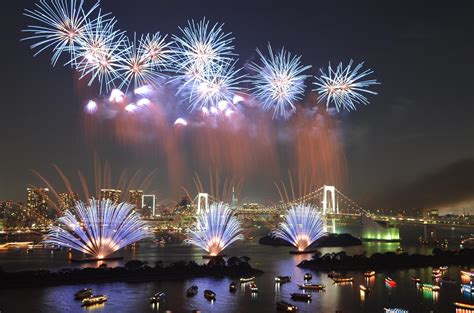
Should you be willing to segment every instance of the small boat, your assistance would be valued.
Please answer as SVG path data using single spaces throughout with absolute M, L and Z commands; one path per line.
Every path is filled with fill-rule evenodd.
M 469 284 L 462 284 L 461 287 L 461 291 L 467 293 L 474 293 L 474 286 Z
M 348 283 L 353 282 L 354 278 L 352 277 L 336 277 L 334 278 L 333 279 L 334 283 Z
M 338 272 L 332 271 L 327 274 L 329 278 L 340 277 L 342 276 L 342 274 Z
M 229 291 L 231 292 L 235 292 L 237 289 L 237 284 L 235 282 L 231 282 L 229 286 Z
M 448 266 L 442 266 L 438 268 L 440 269 L 439 270 L 443 272 L 447 271 L 448 270 Z
M 305 273 L 304 276 L 304 280 L 306 280 L 307 281 L 312 279 L 312 274 L 310 273 Z
M 280 301 L 276 303 L 276 307 L 278 311 L 290 312 L 294 312 L 298 311 L 298 307 L 285 301 Z
M 258 288 L 255 282 L 252 282 L 250 286 L 250 289 L 252 293 L 256 293 L 258 292 Z
M 164 300 L 165 297 L 165 293 L 163 292 L 159 292 L 155 293 L 151 298 L 150 296 L 150 302 L 153 303 L 158 303 Z
M 370 288 L 367 287 L 363 285 L 360 285 L 359 287 L 361 291 L 366 292 L 366 293 L 370 291 Z
M 409 279 L 415 283 L 421 283 L 421 279 L 417 277 L 412 277 Z
M 77 300 L 81 300 L 92 296 L 93 294 L 92 289 L 90 288 L 84 288 L 75 293 L 74 298 Z
M 86 298 L 82 300 L 82 306 L 93 306 L 91 305 L 101 304 L 107 301 L 107 296 L 105 295 L 96 295 L 98 296 L 93 296 Z
M 289 276 L 279 276 L 275 277 L 275 279 L 276 284 L 277 283 L 282 283 L 280 284 L 286 283 L 291 281 L 291 277 Z
M 432 271 L 433 275 L 440 274 L 441 273 L 440 269 L 433 269 Z
M 241 278 L 240 279 L 240 283 L 246 283 L 251 282 L 255 280 L 255 277 L 243 277 Z
M 454 302 L 455 307 L 461 309 L 474 310 L 474 305 L 472 304 L 467 304 L 458 302 Z
M 293 300 L 302 301 L 311 301 L 312 295 L 308 293 L 291 293 L 291 297 Z
M 191 297 L 195 296 L 198 292 L 198 287 L 195 285 L 194 285 L 189 288 L 188 288 L 186 293 L 187 297 Z
M 424 290 L 433 291 L 439 291 L 440 289 L 440 287 L 436 285 L 428 284 L 420 284 L 420 288 Z
M 472 271 L 462 271 L 460 272 L 462 276 L 468 276 L 472 278 L 474 278 L 474 272 Z
M 398 284 L 396 282 L 389 277 L 386 277 L 385 279 L 385 283 L 389 285 L 390 287 L 394 287 Z
M 375 271 L 368 271 L 364 272 L 364 277 L 370 277 L 375 276 L 376 272 L 375 274 Z
M 300 289 L 307 290 L 318 290 L 316 291 L 324 290 L 326 286 L 321 284 L 304 284 L 302 285 L 298 285 Z
M 210 290 L 205 290 L 204 292 L 204 296 L 207 300 L 211 301 L 215 301 L 216 300 L 216 296 L 215 292 L 214 292 Z
M 387 313 L 409 313 L 409 311 L 404 309 L 398 308 L 384 308 L 384 312 Z

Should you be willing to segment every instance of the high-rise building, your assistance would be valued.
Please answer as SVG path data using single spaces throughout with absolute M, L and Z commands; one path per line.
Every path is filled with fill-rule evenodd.
M 151 216 L 155 216 L 156 214 L 156 196 L 154 195 L 143 195 L 142 198 L 142 208 L 144 215 Z
M 141 211 L 142 207 L 142 204 L 143 190 L 129 190 L 129 198 L 128 202 L 134 206 L 136 211 Z
M 27 188 L 27 209 L 32 210 L 45 217 L 50 217 L 50 213 L 48 207 L 48 203 L 49 199 L 48 195 L 49 189 L 47 188 Z
M 115 203 L 119 203 L 121 200 L 121 190 L 115 189 L 101 189 L 101 200 L 110 200 Z
M 75 204 L 79 199 L 77 193 L 62 192 L 60 193 L 59 194 L 59 208 L 62 210 L 71 210 L 75 205 Z

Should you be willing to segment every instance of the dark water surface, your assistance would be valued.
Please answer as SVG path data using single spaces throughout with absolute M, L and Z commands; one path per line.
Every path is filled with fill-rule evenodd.
M 431 283 L 432 268 L 403 270 L 377 273 L 375 278 L 367 280 L 359 272 L 347 273 L 355 278 L 354 284 L 334 285 L 326 273 L 312 271 L 313 281 L 327 285 L 325 292 L 312 292 L 313 300 L 309 303 L 291 301 L 290 293 L 298 291 L 297 283 L 303 282 L 303 276 L 306 271 L 295 266 L 311 255 L 289 255 L 289 247 L 278 247 L 262 246 L 255 242 L 241 242 L 226 250 L 226 255 L 249 256 L 253 266 L 266 272 L 256 279 L 259 290 L 258 294 L 252 295 L 248 285 L 242 285 L 234 295 L 228 289 L 231 278 L 203 278 L 174 281 L 162 281 L 143 283 L 119 283 L 75 285 L 40 288 L 0 289 L 0 309 L 2 313 L 11 312 L 140 312 L 164 312 L 169 309 L 175 312 L 190 312 L 194 309 L 199 309 L 203 312 L 275 312 L 275 301 L 283 300 L 297 304 L 301 312 L 333 312 L 340 310 L 345 313 L 358 312 L 383 312 L 383 307 L 401 307 L 414 313 L 443 312 L 456 312 L 453 305 L 454 300 L 474 304 L 473 296 L 461 293 L 459 284 L 442 286 L 440 293 L 422 292 L 411 282 L 410 277 L 420 277 L 424 283 Z M 46 250 L 36 250 L 27 254 L 25 250 L 0 251 L 0 266 L 9 271 L 44 268 L 54 270 L 76 266 L 97 266 L 97 264 L 68 264 L 65 251 L 56 251 L 52 253 Z M 166 264 L 182 260 L 194 260 L 202 264 L 202 251 L 196 248 L 177 245 L 157 246 L 151 241 L 142 243 L 135 249 L 125 249 L 117 254 L 124 256 L 125 261 L 108 262 L 108 266 L 118 266 L 131 259 L 138 259 L 149 262 L 152 267 L 155 260 L 161 260 Z M 110 298 L 106 304 L 86 309 L 81 307 L 80 302 L 74 301 L 73 296 L 76 290 L 90 286 L 96 294 L 106 294 Z M 322 248 L 321 253 L 345 251 L 349 254 L 394 251 L 399 244 L 366 243 L 361 247 L 337 248 Z M 432 249 L 416 245 L 416 238 L 422 230 L 407 228 L 402 231 L 403 238 L 402 247 L 408 252 L 430 253 Z M 166 301 L 158 307 L 151 306 L 148 298 L 157 291 L 165 291 Z M 454 243 L 462 232 L 446 229 L 438 232 L 440 238 L 447 238 Z M 275 284 L 274 279 L 278 275 L 292 275 L 292 282 L 280 286 Z M 445 278 L 460 281 L 459 267 L 450 267 Z M 202 296 L 205 289 L 211 289 L 217 293 L 217 301 L 211 303 Z M 186 298 L 186 289 L 193 284 L 199 286 L 199 294 L 192 298 Z M 383 281 L 387 274 L 399 283 L 393 288 L 387 287 Z M 371 293 L 363 294 L 358 287 L 363 284 L 370 287 Z

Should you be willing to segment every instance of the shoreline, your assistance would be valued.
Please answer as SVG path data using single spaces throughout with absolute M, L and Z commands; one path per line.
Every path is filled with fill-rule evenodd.
M 127 262 L 126 267 L 116 267 L 112 268 L 104 267 L 94 268 L 90 267 L 81 269 L 71 269 L 56 272 L 44 270 L 12 272 L 0 272 L 0 279 L 2 282 L 0 289 L 24 288 L 35 287 L 45 287 L 67 285 L 106 283 L 122 282 L 131 283 L 142 283 L 155 281 L 178 280 L 206 277 L 226 277 L 239 278 L 243 276 L 257 276 L 263 274 L 263 271 L 253 268 L 246 262 L 241 261 L 237 264 L 228 265 L 224 263 L 215 262 L 211 262 L 205 265 L 199 265 L 193 262 L 177 262 L 166 267 L 150 267 L 144 262 L 134 260 Z
M 435 248 L 432 255 L 426 255 L 402 253 L 398 254 L 394 252 L 376 253 L 368 257 L 363 254 L 348 256 L 344 252 L 338 253 L 333 253 L 317 256 L 310 260 L 305 260 L 296 265 L 300 268 L 324 271 L 355 271 L 378 270 L 401 270 L 413 268 L 435 267 L 444 266 L 470 266 L 474 265 L 474 249 L 464 249 L 452 251 L 450 250 L 445 251 Z

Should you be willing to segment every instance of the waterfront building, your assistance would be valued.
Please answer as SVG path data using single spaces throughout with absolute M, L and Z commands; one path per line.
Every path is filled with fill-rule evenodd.
M 142 201 L 141 205 L 143 212 L 145 216 L 156 216 L 156 196 L 154 195 L 142 195 Z
M 49 196 L 48 198 L 49 188 L 27 188 L 27 201 L 26 205 L 29 210 L 37 213 L 44 217 L 51 217 L 48 206 Z
M 134 206 L 137 211 L 141 212 L 142 208 L 142 202 L 143 194 L 144 194 L 143 190 L 129 190 L 129 197 L 128 202 Z
M 117 203 L 121 201 L 121 195 L 122 191 L 117 189 L 101 189 L 101 200 L 110 200 L 115 203 Z

